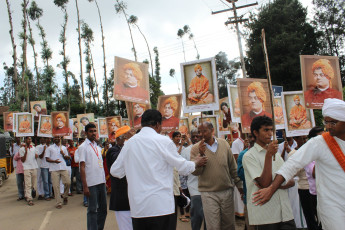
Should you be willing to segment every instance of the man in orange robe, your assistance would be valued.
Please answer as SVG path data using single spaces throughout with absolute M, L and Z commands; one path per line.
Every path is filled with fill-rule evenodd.
M 289 124 L 290 128 L 295 129 L 306 129 L 311 128 L 311 124 L 309 120 L 308 122 L 307 115 L 307 113 L 305 108 L 300 103 L 300 97 L 297 95 L 295 95 L 294 98 L 295 106 L 292 107 L 289 116 L 290 114 Z
M 47 134 L 51 134 L 51 125 L 50 120 L 48 117 L 44 120 L 46 121 L 41 125 L 41 130 L 40 128 L 41 133 Z
M 67 127 L 66 126 L 67 119 L 65 115 L 63 113 L 59 113 L 55 118 L 55 122 L 52 133 L 53 133 L 53 135 L 63 136 L 67 136 L 71 132 L 69 128 Z
M 114 117 L 109 121 L 108 126 L 108 136 L 110 143 L 114 143 L 116 141 L 115 134 L 116 136 L 116 131 L 121 127 L 120 122 L 117 117 Z
M 20 122 L 19 127 L 19 132 L 24 133 L 30 133 L 31 131 L 30 123 L 27 119 L 27 117 L 25 114 L 23 117 L 24 120 Z
M 174 116 L 178 106 L 177 98 L 174 96 L 167 98 L 163 103 L 162 103 L 160 111 L 163 117 L 162 122 L 162 126 L 163 130 L 166 129 L 178 129 L 179 125 L 179 120 L 178 118 Z
M 107 135 L 107 128 L 106 124 L 104 120 L 100 120 L 100 134 L 103 135 Z
M 277 99 L 275 99 L 274 102 L 274 108 L 275 120 L 276 124 L 284 124 L 284 120 L 283 111 L 282 107 L 280 106 Z
M 7 116 L 6 120 L 5 131 L 12 131 L 13 129 L 13 113 L 9 113 Z
M 133 122 L 133 126 L 136 130 L 137 129 L 141 127 L 141 119 L 143 114 L 146 109 L 146 105 L 144 104 L 133 103 L 133 116 L 134 114 Z
M 265 111 L 264 110 L 264 103 L 266 100 L 266 93 L 261 82 L 257 82 L 253 81 L 247 88 L 247 91 L 249 99 L 250 112 L 242 115 L 241 119 L 242 123 L 243 132 L 246 133 L 250 133 L 250 126 L 252 121 L 255 117 L 262 116 L 267 116 L 271 118 L 272 118 L 272 114 Z
M 307 90 L 304 94 L 305 98 L 306 105 L 316 108 L 322 108 L 323 103 L 325 99 L 329 98 L 333 98 L 342 99 L 342 93 L 337 90 L 332 88 L 332 79 L 334 79 L 334 71 L 331 65 L 329 60 L 325 59 L 320 59 L 313 63 L 312 68 L 315 84 L 312 89 Z
M 209 91 L 209 80 L 203 75 L 202 74 L 202 67 L 198 64 L 196 64 L 194 68 L 196 75 L 192 80 L 189 86 L 188 101 L 191 104 L 205 104 L 212 103 L 213 101 L 213 96 Z

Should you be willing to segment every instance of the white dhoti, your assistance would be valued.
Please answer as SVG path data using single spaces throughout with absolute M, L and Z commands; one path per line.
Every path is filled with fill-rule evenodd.
M 41 168 L 37 168 L 37 191 L 38 195 L 44 196 L 43 181 L 42 182 L 41 172 Z
M 115 215 L 119 230 L 133 230 L 131 214 L 130 211 L 115 211 Z
M 241 198 L 241 195 L 238 190 L 236 186 L 234 189 L 234 207 L 235 215 L 239 217 L 244 217 L 244 204 Z
M 300 202 L 299 198 L 298 189 L 298 180 L 295 176 L 294 181 L 295 179 L 295 186 L 292 187 L 288 189 L 288 193 L 290 202 L 294 217 L 294 220 L 297 228 L 307 228 L 307 226 L 303 212 Z

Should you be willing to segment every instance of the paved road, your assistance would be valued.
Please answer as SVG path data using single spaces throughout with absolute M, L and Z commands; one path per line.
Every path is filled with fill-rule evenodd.
M 83 195 L 79 194 L 74 194 L 74 196 L 69 198 L 69 203 L 59 210 L 55 208 L 55 200 L 49 201 L 34 199 L 35 206 L 28 206 L 25 201 L 16 201 L 17 195 L 16 179 L 13 173 L 0 189 L 0 229 L 3 230 L 80 230 L 86 229 L 86 214 L 87 208 L 82 207 Z M 118 230 L 114 213 L 113 211 L 108 211 L 108 215 L 106 221 L 105 230 Z M 177 230 L 191 230 L 190 223 L 183 223 L 178 220 Z M 237 225 L 236 230 L 240 230 L 244 229 L 243 220 L 237 220 Z

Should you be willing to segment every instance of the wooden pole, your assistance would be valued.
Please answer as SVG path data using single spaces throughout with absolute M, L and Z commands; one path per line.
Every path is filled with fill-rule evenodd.
M 274 106 L 273 101 L 274 97 L 272 87 L 271 77 L 270 72 L 268 56 L 266 44 L 265 31 L 266 30 L 262 29 L 261 37 L 263 49 L 263 51 L 265 59 L 265 63 L 266 71 L 268 82 L 268 86 L 270 97 L 270 102 L 272 110 L 273 131 L 273 140 L 275 141 L 277 139 L 276 136 L 275 117 L 274 112 Z M 273 156 L 273 160 L 275 160 L 275 156 Z

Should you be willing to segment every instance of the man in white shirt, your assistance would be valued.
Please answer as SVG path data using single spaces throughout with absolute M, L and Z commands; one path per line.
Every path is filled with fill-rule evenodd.
M 20 200 L 24 198 L 24 175 L 21 173 L 17 173 L 17 161 L 15 160 L 13 160 L 13 166 L 16 171 L 16 177 L 18 192 L 18 199 Z M 19 152 L 20 146 L 20 138 L 18 137 L 15 138 L 15 143 L 12 143 L 12 144 L 9 150 L 10 152 L 11 157 L 14 158 L 15 154 L 16 154 Z
M 191 197 L 191 207 L 190 211 L 191 217 L 191 224 L 192 230 L 200 230 L 203 222 L 204 222 L 204 229 L 206 230 L 206 224 L 204 220 L 204 215 L 201 197 L 201 195 L 198 189 L 198 177 L 191 174 L 189 175 L 188 176 L 187 184 Z M 187 160 L 190 160 L 190 153 L 193 145 L 200 141 L 200 137 L 199 133 L 197 129 L 193 129 L 191 132 L 191 139 L 192 145 L 190 145 L 186 148 L 182 150 L 181 155 L 183 157 Z
M 122 178 L 126 176 L 128 184 L 128 194 L 134 230 L 176 229 L 176 217 L 174 213 L 173 178 L 173 171 L 174 167 L 178 170 L 181 175 L 187 175 L 194 171 L 196 166 L 201 166 L 206 164 L 208 158 L 198 156 L 195 160 L 195 162 L 187 161 L 179 155 L 176 149 L 176 145 L 167 137 L 159 134 L 162 130 L 162 116 L 160 112 L 156 110 L 150 109 L 144 112 L 141 122 L 142 127 L 141 131 L 125 143 L 117 159 L 111 168 L 110 173 L 115 177 Z
M 41 172 L 41 177 L 43 186 L 44 196 L 45 200 L 49 201 L 51 200 L 52 190 L 51 174 L 49 171 L 49 164 L 46 160 L 46 156 L 45 158 L 47 148 L 49 147 L 50 142 L 50 138 L 41 137 L 41 145 L 37 146 L 39 155 L 39 157 L 41 160 L 40 168 Z
M 87 230 L 103 230 L 107 214 L 107 207 L 105 179 L 105 174 L 103 166 L 103 161 L 102 157 L 101 148 L 97 146 L 96 141 L 95 143 L 97 130 L 95 124 L 90 123 L 85 126 L 85 131 L 87 138 L 84 142 L 78 149 L 80 168 L 81 179 L 83 184 L 84 195 L 88 197 L 89 199 L 87 214 Z
M 37 144 L 36 149 L 38 153 L 37 164 L 38 165 L 37 172 L 37 186 L 38 200 L 44 200 L 44 192 L 42 176 L 41 170 L 42 158 L 40 157 L 43 151 L 44 149 L 45 151 L 45 137 L 41 137 L 40 140 L 40 145 L 38 145 Z
M 291 137 L 285 137 L 285 132 L 283 132 L 283 135 L 286 140 L 278 145 L 278 153 L 280 154 L 284 161 L 287 160 L 288 156 L 289 153 L 297 147 L 297 142 Z
M 54 137 L 53 142 L 55 143 L 49 146 L 46 150 L 46 161 L 50 163 L 49 166 L 49 170 L 51 173 L 52 182 L 54 190 L 56 203 L 56 208 L 61 210 L 62 206 L 62 200 L 60 194 L 60 178 L 64 186 L 64 192 L 62 195 L 64 205 L 68 205 L 68 193 L 71 182 L 70 181 L 70 176 L 67 170 L 65 159 L 69 157 L 66 147 L 60 144 L 60 137 Z
M 25 146 L 21 147 L 19 151 L 24 170 L 25 192 L 25 196 L 27 200 L 29 206 L 30 206 L 34 205 L 32 195 L 32 189 L 37 190 L 37 167 L 38 169 L 36 158 L 38 158 L 38 154 L 36 148 L 32 145 L 31 144 L 31 137 L 26 137 L 25 140 Z
M 295 175 L 297 171 L 313 161 L 317 161 L 315 167 L 317 194 L 317 212 L 324 229 L 331 230 L 345 230 L 344 220 L 345 220 L 345 162 L 337 159 L 344 159 L 345 145 L 345 102 L 338 99 L 325 99 L 322 111 L 325 126 L 329 133 L 325 133 L 310 140 L 305 144 L 292 156 L 287 160 L 278 172 L 274 180 L 270 186 L 255 193 L 253 199 L 256 205 L 263 205 L 269 201 L 283 182 L 290 179 Z M 327 144 L 332 143 L 331 146 Z

